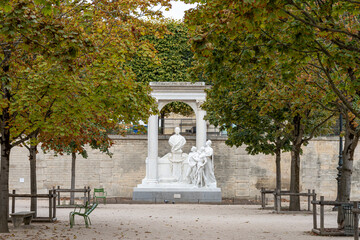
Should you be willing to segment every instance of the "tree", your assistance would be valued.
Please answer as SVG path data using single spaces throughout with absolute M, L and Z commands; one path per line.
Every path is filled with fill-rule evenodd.
M 96 123 L 92 123 L 90 120 L 82 124 L 80 132 L 76 137 L 72 135 L 66 136 L 58 136 L 57 134 L 47 133 L 41 133 L 39 137 L 39 141 L 43 143 L 41 147 L 46 152 L 50 150 L 53 150 L 55 154 L 63 155 L 64 153 L 72 156 L 71 175 L 71 189 L 75 189 L 75 184 L 76 154 L 80 154 L 83 158 L 87 158 L 88 156 L 86 149 L 86 146 L 89 145 L 93 149 L 97 149 L 101 152 L 106 154 L 111 157 L 110 147 L 112 146 L 113 142 L 108 135 L 108 130 L 110 129 L 113 131 L 119 127 L 118 123 L 112 122 L 105 119 L 97 119 Z M 74 193 L 71 193 L 70 201 L 70 205 L 74 205 Z M 71 122 L 68 122 L 69 126 L 65 126 L 71 129 Z
M 218 85 L 208 92 L 207 100 L 202 107 L 207 111 L 207 119 L 216 126 L 220 126 L 220 130 L 226 130 L 228 137 L 226 141 L 227 145 L 239 147 L 245 143 L 247 153 L 254 155 L 259 153 L 268 154 L 276 155 L 276 190 L 281 191 L 281 151 L 291 151 L 290 139 L 290 135 L 285 132 L 283 128 L 285 122 L 284 113 L 288 109 L 283 109 L 262 115 L 259 114 L 261 108 L 256 105 L 255 101 L 259 101 L 256 91 L 252 91 L 252 99 L 249 99 L 238 93 L 239 91 L 249 89 L 249 84 L 244 85 L 235 81 L 225 88 Z M 218 96 L 229 96 L 219 98 Z
M 249 98 L 254 110 L 258 109 L 260 116 L 268 116 L 280 112 L 284 113 L 284 120 L 282 137 L 289 137 L 292 145 L 291 156 L 291 175 L 290 192 L 299 192 L 300 187 L 299 176 L 301 147 L 307 144 L 310 139 L 322 132 L 323 127 L 327 129 L 325 124 L 334 114 L 319 109 L 323 100 L 325 92 L 319 91 L 313 83 L 319 78 L 309 75 L 305 68 L 311 66 L 300 58 L 287 55 L 284 46 L 276 46 L 266 34 L 262 33 L 261 28 L 248 27 L 252 25 L 246 17 L 242 18 L 242 11 L 257 10 L 250 4 L 244 8 L 242 7 L 248 3 L 219 2 L 208 4 L 202 4 L 187 14 L 187 22 L 190 28 L 195 30 L 193 41 L 193 47 L 196 53 L 195 57 L 197 61 L 197 73 L 204 71 L 204 76 L 210 79 L 213 86 L 208 95 L 215 98 L 212 103 L 218 101 L 221 105 L 214 109 L 210 105 L 208 110 L 219 113 L 222 106 L 221 103 L 228 101 L 232 103 L 234 109 L 243 107 L 241 103 Z M 290 210 L 300 210 L 299 197 L 292 196 L 290 203 Z M 225 96 L 221 94 L 210 94 L 222 88 L 226 89 L 230 92 Z M 223 114 L 233 121 L 240 110 L 234 113 Z M 250 123 L 249 117 L 254 117 L 250 114 L 244 115 Z M 258 132 L 257 136 L 262 134 Z M 241 9 L 240 13 L 237 9 Z
M 214 1 L 210 4 L 206 3 L 199 6 L 199 12 L 193 11 L 193 17 L 205 19 L 205 23 L 198 27 L 198 39 L 208 38 L 209 35 L 226 32 L 234 39 L 245 31 L 250 38 L 258 40 L 270 50 L 281 53 L 273 58 L 278 61 L 282 55 L 290 56 L 289 62 L 299 61 L 305 64 L 304 68 L 311 67 L 317 76 L 316 84 L 319 91 L 326 91 L 326 99 L 328 103 L 337 106 L 346 119 L 344 162 L 339 189 L 339 201 L 350 201 L 351 176 L 354 152 L 358 143 L 360 134 L 359 122 L 360 112 L 359 105 L 360 101 L 359 82 L 359 60 L 358 53 L 360 48 L 358 31 L 360 23 L 358 19 L 360 8 L 360 3 L 356 1 L 305 1 L 299 0 L 277 1 L 252 0 L 254 1 L 232 2 L 225 3 L 218 1 Z M 338 221 L 339 227 L 343 227 L 344 219 L 339 207 Z M 210 24 L 213 23 L 211 30 L 202 27 Z
M 66 25 L 66 21 L 62 22 L 56 19 L 52 19 L 43 13 L 49 8 L 44 8 L 42 13 L 37 5 L 32 2 L 13 1 L 9 2 L 4 1 L 1 6 L 0 11 L 2 23 L 0 39 L 2 52 L 1 53 L 1 90 L 2 94 L 0 115 L 1 121 L 0 132 L 1 130 L 1 178 L 0 182 L 1 186 L 0 197 L 0 232 L 8 232 L 7 222 L 8 216 L 8 186 L 9 160 L 11 148 L 20 144 L 30 138 L 37 130 L 36 124 L 30 121 L 20 123 L 19 119 L 24 119 L 29 111 L 30 106 L 36 105 L 38 101 L 42 104 L 41 92 L 37 94 L 33 88 L 33 83 L 40 80 L 40 77 L 33 77 L 37 74 L 37 70 L 43 70 L 46 77 L 50 73 L 67 73 L 60 68 L 68 69 L 70 64 L 73 63 L 73 55 L 84 41 L 76 36 L 64 37 L 62 32 L 68 32 L 69 28 Z M 26 98 L 30 95 L 38 98 L 37 101 L 33 102 Z M 75 44 L 70 40 L 79 40 L 79 44 Z M 24 86 L 28 84 L 30 85 L 27 90 Z M 42 114 L 48 110 L 43 109 Z M 32 117 L 35 119 L 35 113 Z M 46 61 L 42 60 L 46 57 Z M 52 70 L 50 66 L 54 66 Z M 21 95 L 26 92 L 27 94 Z
M 140 16 L 161 16 L 160 12 L 150 10 L 157 4 L 169 5 L 167 0 L 145 2 L 123 1 L 119 2 L 107 1 L 50 1 L 36 0 L 32 1 L 9 0 L 0 2 L 1 25 L 0 36 L 0 70 L 2 98 L 0 102 L 1 160 L 0 185 L 0 232 L 8 232 L 7 220 L 8 214 L 8 183 L 10 155 L 11 148 L 21 144 L 33 137 L 40 131 L 57 132 L 62 136 L 72 134 L 76 137 L 80 132 L 80 124 L 75 124 L 73 129 L 67 129 L 56 123 L 69 119 L 75 115 L 77 123 L 85 122 L 88 113 L 97 112 L 98 117 L 106 116 L 115 120 L 122 119 L 129 121 L 147 118 L 154 106 L 154 101 L 149 95 L 150 88 L 134 82 L 134 75 L 126 62 L 137 52 L 150 56 L 154 54 L 149 44 L 138 40 L 139 36 L 153 30 L 146 21 L 141 20 Z M 130 107 L 138 114 L 132 116 L 126 115 Z M 98 105 L 88 102 L 92 97 Z M 117 105 L 109 105 L 117 100 Z
M 223 72 L 217 69 L 218 73 L 211 78 L 214 83 L 213 89 L 209 90 L 207 100 L 204 106 L 208 113 L 208 118 L 212 124 L 221 125 L 228 131 L 229 137 L 227 144 L 234 146 L 239 146 L 243 144 L 247 144 L 247 151 L 251 154 L 263 153 L 276 155 L 277 181 L 277 189 L 281 190 L 280 157 L 281 150 L 286 151 L 291 150 L 292 155 L 290 192 L 299 192 L 300 188 L 300 157 L 302 146 L 307 144 L 311 138 L 327 131 L 330 127 L 328 121 L 334 114 L 319 110 L 319 105 L 312 101 L 322 95 L 315 96 L 317 93 L 313 87 L 304 85 L 302 79 L 291 81 L 287 84 L 283 84 L 281 81 L 275 80 L 278 76 L 274 78 L 259 80 L 251 76 L 247 75 L 245 79 L 233 76 L 247 73 L 247 68 L 240 65 L 230 74 L 226 75 L 224 72 L 230 70 L 226 67 Z M 291 210 L 300 210 L 300 205 L 299 198 L 294 197 L 291 202 Z M 256 71 L 255 75 L 260 74 Z M 213 69 L 214 66 L 208 66 Z M 304 89 L 299 92 L 298 89 Z

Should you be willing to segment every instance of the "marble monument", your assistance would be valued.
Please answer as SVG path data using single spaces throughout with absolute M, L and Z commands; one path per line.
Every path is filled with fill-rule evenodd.
M 203 83 L 163 82 L 161 83 L 150 83 L 152 90 L 152 96 L 157 99 L 159 111 L 168 103 L 175 101 L 179 101 L 187 103 L 194 111 L 196 115 L 196 147 L 193 146 L 190 153 L 184 153 L 182 149 L 186 142 L 185 137 L 180 134 L 180 129 L 176 127 L 173 135 L 169 137 L 170 152 L 161 157 L 158 156 L 158 116 L 154 115 L 150 116 L 148 123 L 148 156 L 145 161 L 146 167 L 146 175 L 141 184 L 134 188 L 133 193 L 133 200 L 157 202 L 167 200 L 182 202 L 221 202 L 221 189 L 216 186 L 216 181 L 214 171 L 214 155 L 210 140 L 206 141 L 206 137 L 207 125 L 204 119 L 206 112 L 201 108 L 201 104 L 205 101 L 206 95 L 204 90 L 208 87 Z

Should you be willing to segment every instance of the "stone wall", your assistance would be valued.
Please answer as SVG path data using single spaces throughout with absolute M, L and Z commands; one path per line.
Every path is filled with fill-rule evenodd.
M 147 155 L 147 136 L 129 136 L 127 137 L 115 137 L 115 143 L 111 150 L 114 154 L 112 158 L 95 150 L 89 150 L 88 160 L 78 156 L 76 166 L 76 187 L 81 188 L 85 186 L 96 187 L 104 187 L 110 196 L 117 197 L 132 197 L 132 189 L 145 177 L 145 159 Z M 262 155 L 248 155 L 244 147 L 236 148 L 231 148 L 225 145 L 225 137 L 212 137 L 215 158 L 215 173 L 218 185 L 222 190 L 223 197 L 230 198 L 252 199 L 259 196 L 260 187 L 275 188 L 275 157 Z M 320 194 L 329 199 L 336 199 L 336 183 L 338 156 L 338 138 L 319 138 L 310 142 L 308 146 L 304 147 L 304 152 L 301 158 L 301 187 L 304 192 L 308 189 L 314 189 Z M 37 169 L 37 176 L 39 193 L 44 193 L 53 186 L 70 187 L 71 156 L 66 155 L 57 157 L 52 154 L 40 152 L 38 156 Z M 29 193 L 30 180 L 28 155 L 27 148 L 14 148 L 11 153 L 10 172 L 10 189 L 14 189 L 21 193 Z M 355 157 L 353 177 L 352 199 L 360 199 L 359 179 L 360 175 L 358 171 L 360 164 L 359 160 L 360 148 L 358 148 Z M 288 189 L 290 176 L 290 154 L 285 152 L 282 156 L 282 180 L 284 189 Z M 159 157 L 169 152 L 168 137 L 159 135 Z M 189 153 L 191 146 L 195 145 L 195 136 L 186 136 L 187 142 L 183 150 Z M 25 182 L 19 182 L 23 178 Z

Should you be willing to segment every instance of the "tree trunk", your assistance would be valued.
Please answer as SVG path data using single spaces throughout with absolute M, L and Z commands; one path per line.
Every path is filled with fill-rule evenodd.
M 275 151 L 276 159 L 276 193 L 280 194 L 281 192 L 281 149 L 279 144 L 277 142 Z M 275 207 L 279 212 L 281 209 L 281 197 L 277 199 L 280 200 L 280 201 Z
M 278 146 L 277 146 L 275 151 L 276 157 L 276 190 L 281 191 L 281 148 Z
M 75 173 L 76 157 L 76 153 L 74 152 L 72 152 L 72 160 L 71 177 L 71 188 L 72 190 L 75 189 Z M 70 194 L 70 205 L 74 205 L 74 194 L 76 193 L 72 192 Z
M 293 193 L 299 193 L 300 191 L 300 154 L 302 143 L 304 131 L 304 127 L 301 123 L 301 117 L 298 115 L 294 117 L 293 122 L 294 127 L 292 144 L 291 157 L 291 171 L 290 188 L 290 192 Z M 290 205 L 289 210 L 292 211 L 300 211 L 300 197 L 298 196 L 290 196 Z
M 37 188 L 36 169 L 36 159 L 37 149 L 37 145 L 34 145 L 30 144 L 29 154 L 30 168 L 30 190 L 31 194 L 37 194 Z M 35 211 L 35 218 L 37 214 L 37 198 L 31 198 L 31 202 L 30 209 L 31 211 Z
M 301 145 L 299 146 L 294 145 L 292 148 L 291 155 L 291 173 L 290 188 L 290 192 L 293 193 L 299 193 L 300 191 L 300 151 Z M 290 206 L 289 210 L 292 211 L 300 211 L 300 197 L 298 196 L 290 196 Z
M 354 153 L 358 143 L 359 139 L 359 132 L 355 136 L 356 131 L 356 127 L 354 127 L 354 120 L 350 121 L 346 117 L 345 140 L 343 154 L 343 164 L 341 170 L 341 174 L 339 186 L 339 193 L 338 200 L 341 202 L 350 202 L 351 182 L 351 178 L 353 167 Z M 338 228 L 343 230 L 344 226 L 344 215 L 343 211 L 340 206 L 338 209 Z
M 7 107 L 2 108 L 0 124 L 1 142 L 1 159 L 0 182 L 0 233 L 8 233 L 9 231 L 8 227 L 9 205 L 9 167 L 11 146 L 10 141 L 10 127 L 9 123 L 11 119 L 8 105 Z M 1 84 L 2 99 L 6 102 L 10 102 L 11 95 L 7 86 L 10 83 L 6 75 Z M 2 70 L 6 73 L 9 69 L 9 66 L 4 66 Z M 10 57 L 9 55 L 5 57 Z
M 9 166 L 11 146 L 10 143 L 10 131 L 8 123 L 9 115 L 8 108 L 4 109 L 3 108 L 3 112 L 1 128 L 1 160 L 0 183 L 0 233 L 8 233 L 9 231 L 8 227 L 9 205 Z M 4 121 L 5 117 L 7 119 Z

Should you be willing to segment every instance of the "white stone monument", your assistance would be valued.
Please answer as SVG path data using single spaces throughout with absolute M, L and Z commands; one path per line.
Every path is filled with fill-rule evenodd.
M 186 139 L 180 135 L 180 129 L 176 128 L 175 133 L 169 139 L 169 143 L 171 147 L 171 152 L 162 157 L 158 157 L 158 115 L 151 115 L 148 122 L 148 156 L 145 161 L 146 165 L 146 175 L 141 184 L 134 188 L 133 195 L 133 200 L 146 201 L 162 201 L 166 200 L 184 202 L 221 202 L 221 189 L 216 187 L 216 181 L 214 173 L 213 150 L 211 147 L 211 141 L 206 142 L 207 123 L 204 119 L 206 112 L 200 107 L 207 97 L 204 90 L 208 87 L 202 82 L 195 83 L 181 82 L 151 82 L 152 96 L 157 100 L 159 111 L 167 104 L 176 101 L 187 103 L 194 111 L 196 115 L 196 150 L 188 154 L 183 152 L 182 147 L 186 144 Z

